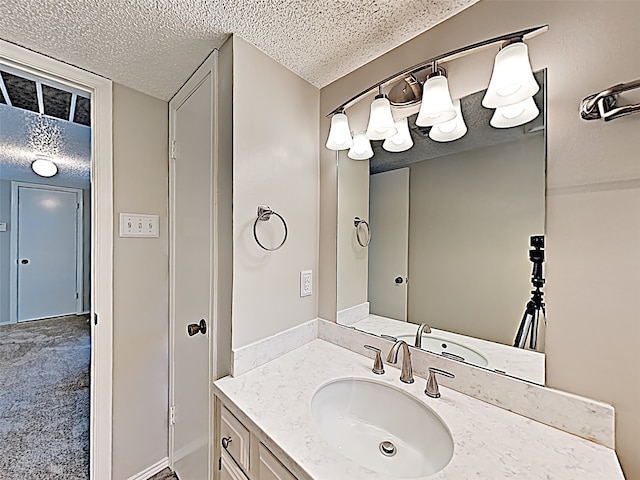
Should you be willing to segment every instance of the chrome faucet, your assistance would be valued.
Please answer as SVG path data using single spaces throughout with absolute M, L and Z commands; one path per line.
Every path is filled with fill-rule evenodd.
M 415 341 L 415 345 L 417 348 L 421 348 L 422 338 L 423 333 L 427 334 L 431 333 L 431 329 L 428 324 L 424 323 L 422 323 L 419 327 L 416 334 Z
M 398 352 L 401 346 L 403 351 L 403 359 L 400 380 L 405 383 L 413 383 L 414 381 L 410 356 L 410 352 L 408 344 L 402 340 L 398 340 L 392 347 L 387 357 L 387 363 L 396 364 L 398 360 Z

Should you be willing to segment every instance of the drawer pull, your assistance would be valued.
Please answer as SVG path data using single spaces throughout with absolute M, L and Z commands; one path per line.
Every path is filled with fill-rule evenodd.
M 232 441 L 232 439 L 229 435 L 228 437 L 223 437 L 221 441 L 222 446 L 225 450 L 228 449 L 229 446 Z

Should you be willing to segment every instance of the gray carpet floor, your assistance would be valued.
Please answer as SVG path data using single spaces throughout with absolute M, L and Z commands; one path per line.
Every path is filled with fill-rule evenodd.
M 165 468 L 164 470 L 155 475 L 149 479 L 147 480 L 178 480 L 178 478 L 169 468 Z
M 0 326 L 0 480 L 83 480 L 88 478 L 89 466 L 89 401 L 90 327 L 85 317 L 67 317 L 59 319 L 34 321 L 10 325 Z

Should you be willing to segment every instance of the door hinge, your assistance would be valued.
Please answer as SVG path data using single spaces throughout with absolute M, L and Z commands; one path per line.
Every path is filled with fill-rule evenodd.
M 175 406 L 171 406 L 169 410 L 169 421 L 170 425 L 175 425 L 176 416 L 175 413 Z
M 80 205 L 78 202 L 76 205 L 76 209 L 79 210 Z
M 94 316 L 93 321 L 94 319 L 94 325 L 97 326 L 98 324 L 98 317 L 97 313 L 94 313 L 93 318 Z
M 218 464 L 218 470 L 221 470 L 222 468 L 222 457 L 219 457 Z
M 77 300 L 79 298 L 79 294 L 77 291 L 75 296 Z
M 176 158 L 177 160 L 177 143 L 175 140 L 171 142 L 171 158 L 175 160 Z

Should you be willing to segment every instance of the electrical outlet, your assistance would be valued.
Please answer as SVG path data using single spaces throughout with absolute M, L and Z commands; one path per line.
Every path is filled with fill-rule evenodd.
M 312 295 L 312 273 L 311 269 L 306 271 L 300 271 L 300 297 L 308 296 Z
M 159 216 L 155 215 L 120 213 L 120 237 L 159 237 Z

